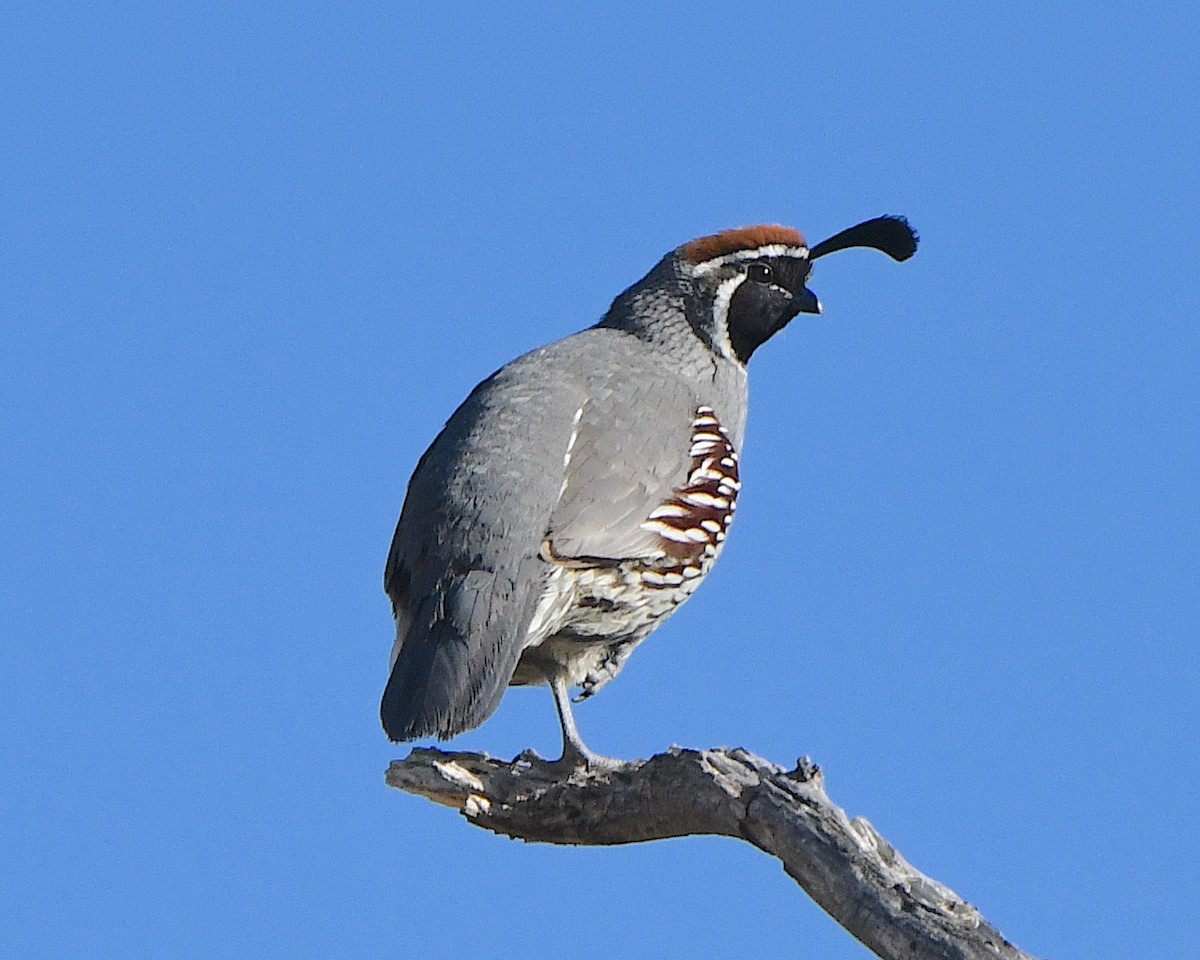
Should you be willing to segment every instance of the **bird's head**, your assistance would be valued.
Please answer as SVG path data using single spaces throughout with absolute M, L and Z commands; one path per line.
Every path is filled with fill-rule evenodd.
M 810 248 L 800 231 L 776 225 L 739 228 L 696 239 L 672 251 L 654 271 L 622 296 L 632 309 L 621 326 L 633 320 L 640 326 L 652 326 L 655 313 L 665 310 L 664 285 L 676 287 L 675 303 L 682 299 L 692 331 L 714 351 L 744 365 L 757 348 L 801 313 L 821 313 L 821 303 L 806 285 L 815 260 L 827 254 L 851 247 L 870 247 L 902 262 L 916 253 L 917 235 L 902 217 L 885 216 L 859 223 Z

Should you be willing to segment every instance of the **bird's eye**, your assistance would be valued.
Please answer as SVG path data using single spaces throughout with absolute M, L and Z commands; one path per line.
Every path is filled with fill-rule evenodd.
M 772 269 L 768 264 L 760 262 L 752 262 L 748 268 L 748 277 L 755 282 L 761 284 L 768 284 L 773 282 L 773 273 Z

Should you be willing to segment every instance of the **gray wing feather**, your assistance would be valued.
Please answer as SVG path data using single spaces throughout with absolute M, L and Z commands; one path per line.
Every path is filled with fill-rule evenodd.
M 687 455 L 690 425 L 696 405 L 693 391 L 660 375 L 649 380 L 653 387 L 619 393 L 602 390 L 585 405 L 561 496 L 550 520 L 549 537 L 557 556 L 620 559 L 661 557 L 662 553 L 657 535 L 641 527 L 653 510 L 684 482 L 691 461 Z M 621 380 L 642 386 L 644 379 L 626 374 Z
M 385 571 L 385 588 L 392 600 L 398 630 L 392 670 L 380 709 L 386 731 L 396 741 L 431 735 L 447 737 L 479 724 L 495 709 L 513 673 L 548 569 L 538 555 L 561 484 L 563 455 L 570 437 L 571 412 L 552 401 L 549 378 L 522 376 L 522 361 L 513 362 L 474 390 L 421 459 L 411 480 Z
M 521 357 L 475 388 L 422 458 L 410 483 L 385 572 L 385 587 L 393 603 L 397 627 L 393 666 L 381 709 L 385 729 L 396 741 L 429 735 L 452 736 L 481 723 L 498 705 L 528 639 L 527 631 L 552 569 L 540 553 L 547 537 L 558 557 L 612 559 L 662 556 L 655 536 L 641 528 L 648 515 L 687 477 L 689 431 L 696 404 L 695 393 L 644 344 L 619 331 L 593 328 Z

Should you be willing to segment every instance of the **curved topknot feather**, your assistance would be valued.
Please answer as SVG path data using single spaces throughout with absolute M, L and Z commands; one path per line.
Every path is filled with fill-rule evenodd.
M 920 238 L 904 217 L 895 215 L 885 215 L 857 224 L 817 244 L 810 252 L 811 259 L 815 260 L 830 253 L 854 247 L 869 247 L 880 251 L 897 261 L 904 261 L 914 256 Z

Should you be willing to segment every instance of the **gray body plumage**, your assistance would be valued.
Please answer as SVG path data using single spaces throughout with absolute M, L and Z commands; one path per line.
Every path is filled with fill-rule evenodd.
M 671 590 L 640 588 L 628 567 L 663 560 L 661 538 L 645 526 L 648 516 L 687 480 L 691 428 L 698 406 L 711 407 L 739 449 L 745 424 L 747 379 L 744 367 L 714 353 L 690 330 L 681 299 L 661 294 L 655 307 L 659 321 L 650 333 L 628 322 L 630 307 L 646 313 L 649 304 L 616 303 L 602 324 L 521 356 L 481 383 L 455 413 L 419 463 L 411 481 L 384 577 L 397 620 L 392 696 L 405 709 L 388 730 L 396 740 L 429 735 L 448 737 L 478 724 L 494 710 L 509 683 L 543 683 L 555 669 L 590 693 L 615 674 L 634 645 L 695 589 L 690 581 Z
M 818 313 L 821 305 L 805 284 L 815 257 L 851 246 L 871 246 L 901 260 L 915 252 L 916 236 L 901 219 L 877 218 L 844 231 L 809 250 L 801 233 L 780 226 L 750 227 L 702 238 L 671 252 L 644 278 L 617 298 L 599 325 L 521 356 L 475 387 L 422 457 L 410 482 L 384 575 L 397 626 L 391 671 L 380 709 L 385 730 L 393 740 L 453 736 L 480 724 L 495 710 L 509 684 L 547 683 L 554 693 L 564 737 L 564 762 L 601 763 L 582 743 L 572 717 L 566 687 L 576 685 L 586 697 L 616 675 L 635 646 L 697 589 L 719 554 L 735 509 L 747 405 L 747 363 L 753 351 L 801 312 Z

